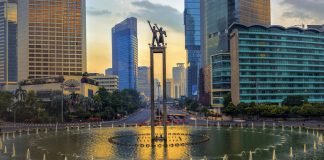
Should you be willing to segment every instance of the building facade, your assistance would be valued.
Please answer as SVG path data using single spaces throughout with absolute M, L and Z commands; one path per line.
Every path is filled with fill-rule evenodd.
M 87 65 L 86 58 L 86 5 L 85 0 L 62 0 L 58 1 L 38 0 L 18 0 L 18 72 L 18 80 L 22 80 L 30 78 L 37 78 L 59 76 L 81 76 L 86 70 Z
M 105 75 L 113 75 L 113 71 L 112 68 L 107 68 L 105 71 Z
M 137 87 L 137 91 L 141 93 L 146 97 L 149 98 L 150 96 L 150 68 L 146 66 L 141 66 L 139 67 L 138 68 L 138 74 Z
M 109 92 L 113 92 L 117 90 L 118 90 L 118 84 L 119 80 L 118 76 L 114 75 L 100 75 L 96 76 L 91 76 L 89 77 L 97 81 L 99 86 L 103 87 Z
M 324 49 L 324 32 L 313 29 L 309 29 L 305 30 L 300 28 L 294 27 L 286 28 L 279 26 L 265 26 L 257 25 L 247 26 L 239 24 L 234 24 L 230 27 L 231 37 L 231 90 L 233 103 L 237 104 L 241 102 L 272 103 L 281 103 L 286 96 L 293 95 L 298 95 L 307 97 L 309 102 L 324 102 Z
M 231 71 L 230 54 L 228 53 L 218 53 L 214 55 L 212 55 L 211 59 L 212 73 L 211 78 L 212 76 L 211 84 L 212 82 L 211 103 L 212 107 L 215 108 L 217 113 L 220 113 L 223 106 L 224 97 L 228 94 L 230 93 L 231 85 Z
M 166 82 L 166 95 L 167 99 L 171 99 L 174 98 L 174 88 L 173 79 L 167 79 Z
M 324 31 L 324 24 L 322 25 L 307 25 L 307 28 L 310 29 L 315 29 L 320 31 Z
M 252 24 L 269 25 L 271 24 L 270 0 L 201 0 L 201 64 L 202 70 L 209 72 L 213 72 L 208 69 L 214 69 L 211 65 L 212 60 L 211 59 L 212 55 L 220 53 L 229 53 L 229 34 L 228 30 L 229 26 L 233 23 L 240 23 L 248 25 Z M 210 81 L 213 77 L 209 77 L 210 73 L 200 73 L 205 76 L 200 78 L 204 86 L 199 88 L 201 89 L 212 88 L 211 83 L 205 83 Z M 209 96 L 215 93 L 210 94 L 211 90 L 200 90 L 200 99 L 204 99 L 204 101 L 209 101 L 208 98 L 203 96 Z M 222 89 L 226 91 L 226 88 Z M 207 78 L 206 80 L 202 78 Z
M 136 89 L 137 85 L 138 63 L 138 50 L 137 27 L 137 18 L 131 17 L 114 26 L 112 29 L 112 58 L 113 74 L 119 77 L 119 90 L 126 89 Z
M 0 1 L 0 85 L 5 85 L 16 84 L 17 82 L 17 26 L 17 1 L 15 0 L 6 0 L 4 1 Z
M 179 98 L 182 96 L 186 96 L 187 91 L 187 87 L 186 82 L 187 82 L 186 77 L 186 71 L 185 64 L 183 63 L 177 63 L 177 66 L 175 67 L 173 67 L 173 74 L 174 92 L 174 97 L 178 99 Z
M 190 97 L 197 97 L 198 93 L 198 81 L 199 77 L 200 59 L 201 54 L 200 53 L 200 0 L 185 0 L 184 20 L 185 30 L 185 46 L 187 53 L 187 58 L 188 56 L 187 63 L 187 95 Z

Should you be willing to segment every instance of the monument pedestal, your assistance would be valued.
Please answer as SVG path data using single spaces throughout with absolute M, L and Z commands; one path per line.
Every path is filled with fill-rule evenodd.
M 151 140 L 153 145 L 156 140 L 161 141 L 159 140 L 164 140 L 166 146 L 167 140 L 167 117 L 166 98 L 166 45 L 158 46 L 156 46 L 150 45 L 150 82 L 151 96 Z M 162 84 L 163 89 L 163 93 L 162 97 L 163 97 L 162 103 L 163 113 L 162 118 L 163 116 L 163 137 L 156 137 L 155 134 L 155 119 L 156 121 L 155 114 L 155 109 L 154 82 L 154 54 L 162 54 L 162 60 L 163 68 L 162 66 L 163 80 L 163 86 Z

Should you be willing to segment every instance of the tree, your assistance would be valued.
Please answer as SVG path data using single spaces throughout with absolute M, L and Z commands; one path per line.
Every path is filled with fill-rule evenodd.
M 295 106 L 301 106 L 305 103 L 307 102 L 307 98 L 303 96 L 287 96 L 283 101 L 282 103 L 283 105 L 292 107 Z
M 224 100 L 223 103 L 224 107 L 227 107 L 232 101 L 231 97 L 231 93 L 230 92 L 228 93 L 224 96 Z

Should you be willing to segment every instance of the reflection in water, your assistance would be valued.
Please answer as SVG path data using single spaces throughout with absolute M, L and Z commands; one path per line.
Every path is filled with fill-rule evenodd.
M 9 159 L 10 155 L 15 155 L 14 159 L 25 159 L 29 157 L 32 159 L 43 159 L 46 152 L 46 159 L 51 160 L 64 159 L 65 155 L 69 159 L 109 159 L 191 159 L 201 159 L 205 157 L 209 159 L 223 159 L 225 154 L 231 160 L 251 159 L 252 155 L 254 160 L 259 160 L 275 158 L 284 159 L 288 159 L 293 156 L 299 159 L 324 159 L 323 140 L 322 132 L 307 135 L 307 130 L 302 130 L 300 134 L 298 129 L 293 132 L 289 131 L 275 130 L 271 128 L 245 128 L 235 127 L 231 128 L 205 127 L 190 127 L 178 126 L 176 127 L 169 127 L 168 143 L 168 147 L 164 147 L 163 141 L 156 142 L 156 147 L 145 146 L 150 143 L 150 127 L 124 128 L 122 127 L 95 129 L 88 130 L 87 126 L 86 128 L 78 130 L 72 127 L 68 133 L 66 130 L 57 132 L 48 130 L 48 133 L 42 132 L 38 134 L 32 133 L 29 136 L 23 133 L 22 136 L 6 139 L 2 138 L 2 149 L 0 152 L 0 159 Z M 206 135 L 210 137 L 210 140 L 201 144 L 189 146 L 175 146 L 176 143 L 187 143 L 195 141 L 196 137 L 175 135 L 172 133 Z M 132 144 L 140 143 L 145 145 L 136 147 L 117 145 L 108 142 L 108 138 L 123 135 L 147 135 L 142 137 L 134 136 L 129 136 L 121 140 Z M 163 127 L 156 127 L 156 132 L 158 136 L 163 133 Z

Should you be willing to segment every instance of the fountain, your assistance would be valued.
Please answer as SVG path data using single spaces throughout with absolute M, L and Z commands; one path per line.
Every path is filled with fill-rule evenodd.
M 99 126 L 100 130 L 102 128 L 102 124 L 100 122 Z
M 57 133 L 58 129 L 58 123 L 56 123 L 55 129 L 55 133 Z
M 4 147 L 4 152 L 2 153 L 7 154 L 7 148 L 5 144 Z
M 317 130 L 316 137 L 319 138 L 319 132 Z
M 114 124 L 112 122 L 111 128 L 114 128 Z
M 290 152 L 289 157 L 292 158 L 293 158 L 293 150 L 291 146 L 290 148 Z
M 30 160 L 31 158 L 30 151 L 28 147 L 26 155 L 26 160 Z
M 254 123 L 252 121 L 251 128 L 254 129 Z
M 291 132 L 293 132 L 293 126 L 291 126 Z
M 78 132 L 80 130 L 80 126 L 78 124 L 77 129 Z
M 64 160 L 67 160 L 67 157 L 66 154 Z
M 43 156 L 43 160 L 46 160 L 46 154 L 44 152 Z
M 15 138 L 15 131 L 12 132 L 12 137 Z
M 273 149 L 272 160 L 277 160 L 276 153 L 275 149 Z
M 299 134 L 301 134 L 301 126 L 299 126 Z
M 8 141 L 9 139 L 9 132 L 7 132 L 6 137 Z
M 307 133 L 306 131 L 307 135 L 309 134 L 309 130 L 307 128 Z
M 230 122 L 230 127 L 228 128 L 232 128 L 232 124 Z
M 126 128 L 126 124 L 124 122 L 123 127 L 124 128 Z
M 265 122 L 263 120 L 263 125 L 262 126 L 264 127 L 262 127 L 264 131 L 266 129 Z
M 313 135 L 315 135 L 315 130 L 313 128 Z
M 38 132 L 38 128 L 36 128 L 36 134 L 40 134 Z
M 249 156 L 249 160 L 253 160 L 252 151 L 250 151 Z
M 48 129 L 46 127 L 45 129 L 45 134 L 49 133 L 48 132 Z
M 241 129 L 243 129 L 243 123 L 241 121 Z
M 276 126 L 275 122 L 274 124 L 273 122 L 273 130 L 275 130 Z
M 93 154 L 91 157 L 91 160 L 94 160 Z
M 22 130 L 20 128 L 19 130 L 19 136 L 23 135 L 22 134 Z
M 207 123 L 206 126 L 208 129 L 208 118 L 206 122 Z
M 220 128 L 220 122 L 218 120 L 217 124 L 217 128 Z
M 12 147 L 12 153 L 11 157 L 15 157 L 16 156 L 16 152 L 15 145 L 13 142 Z
M 91 126 L 89 122 L 88 127 L 89 132 L 91 130 Z
M 27 131 L 27 135 L 30 135 L 30 131 L 28 127 Z
M 69 126 L 66 127 L 67 132 L 71 131 L 69 130 Z
M 286 131 L 285 130 L 285 127 L 283 123 L 282 125 L 282 132 Z
M 304 145 L 304 154 L 308 153 L 307 152 L 307 148 L 305 147 L 307 147 L 305 143 Z
M 315 140 L 314 142 L 313 149 L 316 150 L 317 150 L 317 145 Z
M 226 153 L 223 157 L 223 160 L 229 160 L 229 158 L 227 154 Z

